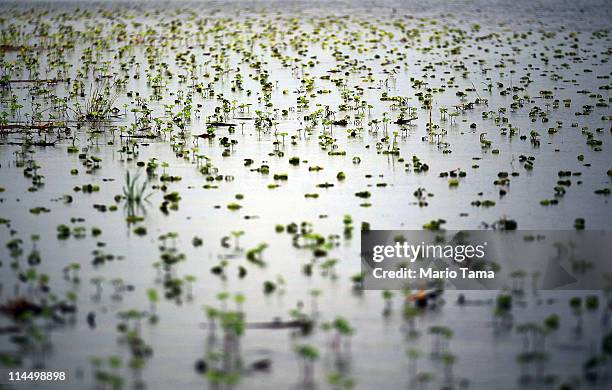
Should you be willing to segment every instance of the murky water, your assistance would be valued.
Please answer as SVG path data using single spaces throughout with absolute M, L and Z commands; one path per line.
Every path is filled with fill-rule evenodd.
M 129 76 L 114 103 L 118 114 L 100 128 L 83 121 L 78 129 L 72 111 L 67 112 L 70 136 L 47 135 L 55 146 L 34 146 L 22 157 L 24 133 L 5 134 L 0 145 L 0 218 L 11 221 L 0 229 L 2 243 L 20 236 L 24 253 L 17 261 L 21 270 L 29 269 L 26 258 L 32 248 L 31 235 L 41 236 L 36 245 L 43 259 L 35 272 L 49 275 L 51 291 L 61 299 L 73 291 L 78 312 L 63 325 L 52 325 L 42 359 L 46 368 L 66 369 L 73 378 L 61 388 L 96 388 L 90 358 L 118 356 L 127 364 L 130 358 L 128 346 L 119 342 L 118 314 L 131 309 L 148 310 L 147 290 L 154 288 L 161 294 L 157 325 L 141 320 L 140 335 L 153 351 L 140 375 L 150 389 L 215 387 L 193 367 L 205 354 L 208 335 L 204 305 L 220 307 L 219 292 L 242 293 L 247 298 L 242 308 L 248 323 L 289 317 L 300 301 L 308 315 L 314 310 L 310 290 L 321 289 L 316 306 L 317 325 L 343 315 L 355 329 L 349 356 L 339 366 L 327 333 L 318 329 L 306 337 L 295 336 L 291 330 L 247 329 L 239 344 L 245 365 L 264 358 L 272 359 L 271 371 L 244 373 L 234 389 L 305 387 L 294 345 L 306 343 L 316 346 L 322 355 L 314 367 L 317 388 L 329 388 L 328 375 L 339 371 L 359 389 L 416 388 L 406 351 L 412 347 L 424 351 L 417 370 L 434 374 L 429 388 L 439 388 L 445 383 L 443 362 L 430 358 L 432 324 L 452 327 L 453 384 L 478 389 L 517 387 L 522 336 L 515 330 L 500 330 L 494 326 L 494 292 L 468 292 L 466 297 L 486 301 L 478 305 L 456 305 L 457 292 L 446 291 L 438 308 L 420 313 L 415 320 L 420 336 L 407 337 L 400 293 L 395 294 L 391 316 L 383 317 L 384 301 L 379 291 L 355 292 L 350 277 L 359 272 L 359 230 L 363 221 L 375 229 L 418 229 L 431 220 L 444 219 L 448 229 L 479 229 L 502 218 L 513 218 L 521 229 L 573 229 L 576 218 L 583 218 L 587 229 L 608 229 L 612 215 L 609 196 L 593 192 L 610 187 L 610 67 L 609 6 L 604 2 L 563 2 L 434 2 L 425 6 L 415 2 L 341 3 L 194 3 L 103 4 L 106 13 L 97 11 L 98 4 L 81 3 L 75 18 L 57 16 L 62 12 L 74 12 L 75 4 L 36 3 L 32 13 L 24 13 L 29 5 L 3 4 L 2 33 L 14 28 L 33 35 L 23 46 L 62 40 L 33 33 L 46 24 L 53 33 L 63 24 L 81 32 L 59 57 L 56 51 L 37 51 L 39 79 L 67 78 L 84 80 L 88 94 L 95 68 L 104 68 L 103 73 Z M 609 330 L 603 307 L 583 313 L 583 335 L 577 338 L 568 299 L 576 293 L 527 293 L 513 309 L 514 323 L 540 322 L 554 312 L 561 317 L 561 328 L 548 337 L 546 372 L 556 376 L 555 384 L 582 376 L 582 363 L 598 351 L 602 336 Z M 49 121 L 51 96 L 67 97 L 70 107 L 87 99 L 71 96 L 74 82 L 61 82 L 33 98 L 32 83 L 15 83 L 3 89 L 2 102 L 11 123 L 30 121 L 35 111 Z M 163 78 L 161 99 L 146 102 L 165 129 L 192 93 L 192 114 L 182 137 L 176 121 L 162 137 L 138 140 L 134 155 L 120 127 L 130 127 L 142 114 L 129 111 L 154 93 L 146 74 Z M 320 235 L 339 234 L 338 245 L 314 263 L 311 277 L 302 268 L 313 261 L 312 251 L 296 249 L 288 232 L 275 233 L 275 226 L 309 221 Z M 155 264 L 160 261 L 160 235 L 176 231 L 177 238 L 168 240 L 186 257 L 169 271 L 179 279 L 192 274 L 197 280 L 184 284 L 179 302 L 163 298 L 164 284 Z M 136 163 L 154 159 L 161 164 L 149 179 L 148 198 L 136 211 L 145 220 L 128 225 L 125 200 L 114 201 L 124 191 L 126 170 L 148 177 Z M 191 136 L 205 133 L 208 120 L 221 100 L 194 91 L 193 84 L 200 83 L 238 105 L 250 103 L 250 108 L 232 110 L 224 121 L 236 124 L 233 133 L 220 126 L 213 141 Z M 17 278 L 8 249 L 2 246 L 1 299 L 4 303 L 21 296 L 39 297 Z M 25 368 L 41 361 L 40 352 L 22 349 L 2 334 L 0 352 L 21 357 Z M 4 51 L 4 73 L 15 79 L 31 78 L 18 51 Z M 335 121 L 348 116 L 349 126 L 311 124 L 303 117 L 327 106 L 335 112 Z M 394 123 L 401 111 L 381 95 L 406 97 L 401 106 L 414 108 L 417 118 L 404 130 Z M 33 192 L 20 160 L 35 159 L 45 184 Z M 78 153 L 66 153 L 75 133 L 79 152 L 102 159 L 97 170 L 85 167 Z M 225 179 L 207 182 L 196 155 L 204 155 Z M 85 237 L 58 240 L 57 226 L 85 227 Z M 257 129 L 254 119 L 256 110 L 268 111 L 276 124 L 269 131 Z M 269 107 L 265 108 L 260 77 L 255 80 L 257 60 L 269 76 Z M 261 269 L 245 259 L 247 250 L 267 242 Z M 165 194 L 179 192 L 178 209 L 164 214 L 159 209 Z M 555 196 L 560 171 L 579 172 L 564 189 L 564 196 Z M 427 132 L 430 114 L 418 97 L 433 89 L 431 121 L 438 136 Z M 466 173 L 455 188 L 440 173 L 458 169 Z M 95 54 L 86 76 L 76 76 L 84 65 L 83 53 L 92 46 Z M 78 262 L 80 284 L 65 278 L 64 267 Z M 506 186 L 494 185 L 500 171 L 517 173 Z M 421 187 L 429 194 L 426 207 L 419 207 L 414 192 Z M 236 249 L 232 237 L 227 248 L 221 246 L 222 238 L 243 230 Z M 115 259 L 96 265 L 94 251 L 115 255 Z M 343 236 L 345 215 L 352 216 L 353 237 Z M 225 258 L 226 279 L 209 272 Z M 413 155 L 429 166 L 428 172 L 414 172 Z M 123 41 L 111 30 L 124 22 L 128 39 Z M 72 188 L 90 183 L 101 188 L 89 194 Z M 278 288 L 269 295 L 262 292 L 264 281 L 274 281 Z M 119 368 L 128 388 L 133 382 L 131 369 Z M 391 148 L 395 130 L 399 156 L 379 152 Z M 355 94 L 372 107 L 354 111 Z M 310 99 L 309 108 L 296 109 L 298 95 Z M 218 145 L 222 136 L 238 142 L 231 149 Z M 93 278 L 103 278 L 101 295 L 96 299 Z M 180 181 L 160 183 L 162 173 L 181 177 Z M 23 107 L 15 113 L 9 109 L 12 94 Z M 494 207 L 474 207 L 476 200 L 494 200 Z M 338 259 L 331 272 L 320 267 L 327 259 Z M 512 94 L 521 97 L 522 107 L 511 108 Z M 118 210 L 101 212 L 94 205 L 115 205 Z M 522 156 L 534 156 L 533 169 L 526 168 Z M 193 54 L 196 65 L 192 74 L 185 62 Z M 297 56 L 305 66 L 283 66 Z M 239 264 L 249 270 L 245 279 L 238 278 Z M 587 145 L 589 131 L 602 146 Z M 314 79 L 314 89 L 306 92 L 304 79 Z M 610 383 L 583 383 L 584 387 L 603 388 Z M 59 61 L 67 62 L 66 73 L 58 76 Z M 264 164 L 270 166 L 268 175 L 253 170 Z M 367 189 L 372 195 L 366 200 L 354 195 Z M 243 90 L 231 89 L 241 74 Z M 192 246 L 193 236 L 202 237 L 203 246 Z M 137 225 L 146 228 L 146 236 L 134 233 Z M 558 199 L 558 204 L 541 206 L 545 199 Z M 95 329 L 85 318 L 95 312 Z M 275 180 L 273 175 L 287 173 L 288 180 Z M 358 113 L 364 114 L 362 124 L 353 123 Z M 335 141 L 322 147 L 324 134 Z M 296 166 L 288 162 L 294 155 L 302 161 Z M 31 213 L 37 207 L 46 207 L 50 212 Z M 120 58 L 118 48 L 132 42 Z M 531 142 L 531 130 L 538 131 L 537 142 Z M 350 110 L 339 109 L 346 97 Z M 169 74 L 157 72 L 166 63 Z M 229 211 L 230 202 L 243 207 Z M 2 316 L 2 327 L 13 321 Z M 462 100 L 456 91 L 468 91 Z M 94 238 L 92 227 L 102 229 Z

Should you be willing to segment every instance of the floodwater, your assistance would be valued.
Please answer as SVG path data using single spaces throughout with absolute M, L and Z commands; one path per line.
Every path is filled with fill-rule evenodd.
M 75 121 L 74 109 L 54 119 L 50 96 L 67 97 L 69 106 L 87 99 L 71 96 L 73 81 L 49 85 L 50 92 L 33 91 L 31 83 L 13 83 L 2 91 L 2 107 L 11 123 L 29 121 L 36 110 L 45 120 L 67 120 L 70 136 L 46 135 L 55 146 L 23 146 L 24 133 L 3 134 L 0 144 L 0 218 L 10 221 L 0 227 L 2 244 L 21 237 L 24 254 L 16 261 L 4 244 L 0 250 L 0 301 L 4 304 L 18 297 L 39 298 L 11 265 L 14 261 L 25 271 L 34 235 L 42 260 L 35 268 L 38 275 L 48 274 L 52 293 L 61 299 L 73 291 L 77 311 L 62 324 L 43 325 L 47 339 L 43 346 L 25 347 L 0 334 L 0 353 L 22 358 L 22 368 L 42 363 L 46 368 L 67 370 L 70 380 L 60 388 L 97 388 L 91 358 L 121 357 L 125 367 L 116 369 L 129 389 L 138 375 L 150 389 L 216 387 L 193 366 L 206 355 L 209 332 L 204 306 L 221 307 L 219 292 L 244 293 L 243 310 L 247 323 L 289 318 L 289 312 L 302 305 L 305 313 L 316 311 L 317 330 L 304 338 L 287 329 L 247 329 L 239 344 L 244 365 L 266 358 L 272 360 L 269 372 L 244 372 L 232 389 L 305 388 L 295 345 L 308 343 L 321 352 L 314 370 L 314 388 L 333 388 L 327 376 L 338 371 L 358 389 L 418 388 L 406 352 L 411 347 L 424 351 L 417 372 L 434 374 L 421 388 L 441 388 L 446 380 L 442 361 L 430 357 L 433 324 L 452 328 L 453 385 L 477 389 L 516 389 L 520 370 L 517 358 L 524 338 L 514 329 L 501 330 L 493 324 L 495 291 L 464 292 L 468 300 L 481 300 L 483 304 L 457 305 L 458 291 L 446 291 L 437 307 L 418 314 L 414 322 L 419 335 L 408 338 L 399 290 L 392 299 L 392 314 L 383 317 L 384 301 L 380 291 L 355 291 L 350 277 L 359 272 L 359 231 L 364 221 L 373 229 L 419 229 L 432 220 L 445 219 L 447 229 L 480 229 L 503 218 L 515 220 L 519 229 L 573 230 L 576 219 L 583 218 L 587 229 L 609 229 L 612 213 L 609 195 L 594 192 L 611 187 L 610 75 L 610 6 L 605 2 L 439 2 L 414 2 L 332 2 L 88 3 L 1 3 L 3 44 L 17 38 L 7 33 L 16 28 L 27 44 L 45 45 L 60 37 L 40 37 L 40 25 L 58 33 L 60 24 L 82 31 L 64 51 L 36 51 L 38 79 L 68 78 L 84 80 L 87 93 L 94 82 L 94 67 L 112 75 L 130 75 L 113 104 L 118 113 L 100 125 Z M 539 322 L 554 312 L 561 318 L 559 329 L 547 338 L 548 359 L 545 370 L 554 386 L 580 378 L 584 388 L 606 388 L 609 384 L 582 380 L 582 364 L 599 351 L 602 336 L 609 331 L 604 293 L 599 308 L 582 313 L 583 333 L 577 337 L 568 298 L 583 293 L 526 291 L 512 310 L 514 324 Z M 160 100 L 151 99 L 146 106 L 166 127 L 192 92 L 192 117 L 181 136 L 175 121 L 172 132 L 153 139 L 137 139 L 133 155 L 120 151 L 130 140 L 120 136 L 120 128 L 135 123 L 136 92 L 147 100 L 154 92 L 146 76 L 156 74 L 166 64 Z M 139 374 L 126 367 L 130 359 L 129 347 L 120 341 L 119 313 L 132 309 L 149 310 L 148 289 L 159 291 L 158 324 L 141 321 L 139 335 L 154 351 Z M 315 263 L 310 277 L 302 269 L 314 260 L 312 251 L 294 248 L 291 234 L 274 232 L 277 225 L 310 222 L 314 233 L 339 236 L 336 246 Z M 169 271 L 174 277 L 196 276 L 177 299 L 164 299 L 163 273 L 159 269 L 161 235 L 172 232 L 178 237 L 168 240 L 186 257 Z M 191 76 L 230 101 L 252 106 L 230 112 L 224 121 L 236 124 L 233 132 L 218 126 L 212 141 L 198 137 L 221 100 L 193 91 Z M 124 191 L 126 170 L 149 182 L 147 199 L 135 209 L 144 220 L 128 225 L 126 201 L 114 199 Z M 349 351 L 340 364 L 320 324 L 339 316 L 346 318 L 355 330 Z M 18 51 L 4 51 L 3 74 L 14 80 L 31 78 Z M 311 124 L 303 116 L 328 106 L 338 120 L 348 116 L 349 126 Z M 417 118 L 402 130 L 395 122 L 401 110 L 381 95 L 406 97 L 402 106 L 414 108 Z M 19 159 L 35 159 L 45 184 L 34 191 Z M 269 107 L 265 107 L 260 79 L 255 79 L 257 60 L 270 77 Z M 271 130 L 256 129 L 254 118 L 256 109 L 269 112 L 275 123 Z M 196 155 L 203 154 L 223 180 L 207 181 Z M 266 242 L 262 268 L 247 261 L 246 251 Z M 58 225 L 86 228 L 84 236 L 58 240 Z M 431 117 L 437 136 L 426 133 L 431 114 L 418 97 L 434 88 Z M 555 197 L 560 171 L 581 172 Z M 179 192 L 178 210 L 160 211 L 165 194 Z M 467 174 L 454 187 L 440 173 L 459 169 Z M 78 76 L 88 47 L 96 53 L 86 76 Z M 136 162 L 158 161 L 156 176 L 148 176 Z M 102 159 L 97 170 L 85 166 L 79 152 Z M 79 263 L 79 284 L 66 277 L 65 266 Z M 193 54 L 197 65 L 192 75 L 178 54 Z M 506 186 L 493 184 L 501 172 L 517 172 Z M 112 28 L 125 23 L 129 40 L 119 41 Z M 420 187 L 432 195 L 421 208 L 414 193 Z M 353 110 L 358 89 L 371 108 Z M 414 172 L 413 155 L 429 166 L 428 172 Z M 380 153 L 391 145 L 396 130 L 399 155 Z M 225 279 L 209 271 L 226 259 Z M 225 248 L 221 239 L 242 230 L 237 249 L 232 237 Z M 275 281 L 277 289 L 269 295 L 261 290 L 264 281 Z M 353 235 L 344 236 L 346 214 L 352 216 Z M 73 188 L 90 183 L 100 189 L 86 194 Z M 297 96 L 308 96 L 309 108 L 297 110 Z M 12 94 L 23 107 L 16 113 L 9 109 Z M 238 142 L 231 149 L 219 145 L 223 136 Z M 98 265 L 94 252 L 116 256 Z M 296 57 L 314 66 L 285 66 Z M 320 267 L 328 259 L 338 259 L 331 272 Z M 178 181 L 160 183 L 162 173 L 182 178 Z M 101 295 L 97 298 L 93 278 L 102 278 Z M 233 89 L 237 74 L 242 74 L 243 90 Z M 101 212 L 95 205 L 115 205 L 118 210 Z M 75 134 L 79 153 L 67 153 Z M 473 206 L 476 201 L 494 200 L 492 207 Z M 66 74 L 58 77 L 59 59 L 66 63 Z M 305 79 L 314 79 L 314 89 L 305 93 Z M 513 95 L 521 97 L 522 107 L 512 109 Z M 315 307 L 309 291 L 322 290 Z M 119 48 L 128 42 L 133 46 L 118 58 Z M 1 327 L 14 323 L 7 315 L 0 317 Z M 521 156 L 535 157 L 530 170 Z M 238 278 L 240 264 L 249 271 L 243 279 Z M 354 195 L 363 190 L 372 194 L 367 200 Z M 95 328 L 87 321 L 88 313 L 95 313 Z M 145 236 L 134 233 L 136 226 L 147 228 Z M 253 170 L 268 164 L 269 175 Z M 537 144 L 530 140 L 532 129 L 539 133 Z M 191 245 L 195 236 L 203 238 L 202 246 Z M 365 116 L 361 124 L 353 123 L 358 112 Z M 586 144 L 590 137 L 602 142 L 600 146 Z M 539 202 L 552 199 L 559 202 L 545 207 Z M 285 173 L 288 180 L 275 180 L 273 175 Z M 323 133 L 335 140 L 324 146 Z M 297 166 L 288 162 L 295 155 L 301 160 Z M 348 111 L 339 107 L 348 95 Z M 227 209 L 232 202 L 243 206 L 237 210 Z M 543 382 L 525 385 L 544 389 Z M 444 120 L 439 108 L 449 108 Z M 221 47 L 227 51 L 217 64 Z M 32 213 L 39 206 L 50 211 Z M 456 91 L 468 91 L 463 100 Z

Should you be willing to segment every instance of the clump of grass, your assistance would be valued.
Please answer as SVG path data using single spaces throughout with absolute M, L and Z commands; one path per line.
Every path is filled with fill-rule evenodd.
M 76 105 L 76 112 L 78 120 L 97 122 L 108 119 L 111 114 L 113 109 L 113 105 L 117 99 L 119 93 L 111 91 L 117 84 L 106 78 L 102 78 L 101 80 L 96 80 L 94 84 L 91 85 L 89 95 L 86 99 L 83 105 Z
M 151 194 L 146 194 L 147 182 L 143 181 L 139 184 L 139 175 L 132 175 L 128 170 L 126 173 L 125 185 L 123 187 L 123 194 L 125 198 L 128 205 L 141 205 L 143 201 L 147 199 Z
M 144 201 L 146 201 L 151 194 L 146 193 L 147 184 L 146 180 L 140 182 L 138 175 L 133 175 L 127 170 L 126 175 L 125 183 L 123 187 L 123 196 L 126 202 L 125 207 L 128 215 L 126 219 L 128 224 L 144 220 L 144 216 L 137 216 L 137 210 L 141 210 L 144 215 Z M 142 227 L 136 229 L 135 233 L 139 235 L 145 235 L 147 230 Z

